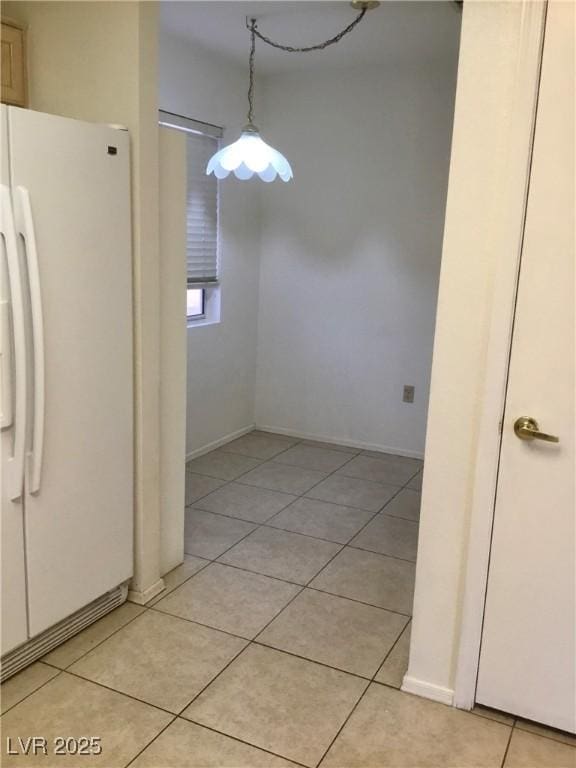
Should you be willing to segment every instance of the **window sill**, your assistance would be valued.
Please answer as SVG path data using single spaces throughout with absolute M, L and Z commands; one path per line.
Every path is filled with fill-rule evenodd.
M 208 318 L 204 318 L 196 320 L 192 319 L 187 319 L 187 329 L 190 329 L 220 324 L 220 318 L 214 318 L 212 319 Z

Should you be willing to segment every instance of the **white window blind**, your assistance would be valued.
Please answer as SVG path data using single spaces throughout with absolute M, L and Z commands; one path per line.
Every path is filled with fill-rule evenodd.
M 187 284 L 192 287 L 200 284 L 217 282 L 218 278 L 218 181 L 213 175 L 206 176 L 206 167 L 210 158 L 218 149 L 218 139 L 212 136 L 195 133 L 187 133 L 187 183 L 186 238 Z

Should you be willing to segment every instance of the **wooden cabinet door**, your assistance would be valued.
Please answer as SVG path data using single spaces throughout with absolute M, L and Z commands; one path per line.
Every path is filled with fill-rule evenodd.
M 25 30 L 14 22 L 3 20 L 1 26 L 1 100 L 5 103 L 23 107 L 27 106 L 26 77 Z

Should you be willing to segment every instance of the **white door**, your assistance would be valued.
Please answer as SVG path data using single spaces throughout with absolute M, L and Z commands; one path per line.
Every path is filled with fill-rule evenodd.
M 31 336 L 31 365 L 29 450 L 25 478 L 25 518 L 29 629 L 32 637 L 132 576 L 133 484 L 132 324 L 129 159 L 129 137 L 125 131 L 10 107 L 9 114 L 11 177 L 17 228 L 21 234 L 28 269 Z
M 477 690 L 477 702 L 569 731 L 575 731 L 576 632 L 575 543 L 575 413 L 574 346 L 575 342 L 574 243 L 574 129 L 574 3 L 550 2 L 548 8 L 524 239 L 510 365 Z M 534 418 L 542 432 L 559 437 L 558 444 L 530 436 L 530 424 L 517 436 L 513 426 L 520 417 Z
M 0 116 L 1 155 L 3 159 L 1 167 L 0 212 L 1 226 L 0 281 L 0 491 L 1 529 L 1 581 L 2 631 L 0 651 L 4 654 L 27 639 L 23 498 L 23 463 L 26 429 L 26 364 L 22 283 L 15 231 L 11 206 L 8 152 L 7 108 L 2 105 Z

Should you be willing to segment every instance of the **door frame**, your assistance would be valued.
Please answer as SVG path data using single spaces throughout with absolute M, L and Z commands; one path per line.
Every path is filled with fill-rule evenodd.
M 461 622 L 453 701 L 454 706 L 465 709 L 474 707 L 486 594 L 502 435 L 502 425 L 512 341 L 512 333 L 520 269 L 542 59 L 547 1 L 520 0 L 523 6 L 519 50 L 512 108 L 507 183 L 503 213 L 495 224 L 492 236 L 493 248 L 502 250 L 502 257 L 495 280 L 486 359 L 486 373 L 482 394 L 482 407 L 471 508 Z

